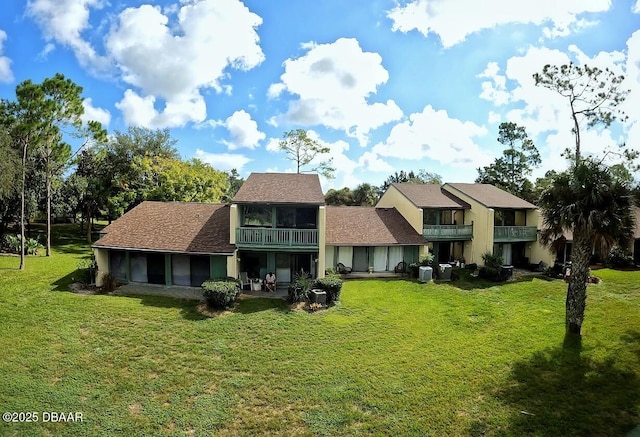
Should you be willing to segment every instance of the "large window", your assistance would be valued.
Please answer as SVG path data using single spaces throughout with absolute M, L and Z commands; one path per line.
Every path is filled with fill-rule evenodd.
M 243 215 L 242 226 L 268 227 L 272 227 L 272 212 L 270 207 L 264 206 L 245 206 L 243 210 Z
M 311 229 L 317 228 L 317 209 L 312 208 L 276 207 L 276 212 L 277 222 L 276 226 L 279 228 L 288 228 Z
M 112 276 L 117 279 L 122 280 L 127 280 L 127 271 L 125 253 L 124 251 L 110 250 L 109 253 L 109 271 Z
M 494 226 L 515 226 L 515 210 L 496 210 L 494 214 Z

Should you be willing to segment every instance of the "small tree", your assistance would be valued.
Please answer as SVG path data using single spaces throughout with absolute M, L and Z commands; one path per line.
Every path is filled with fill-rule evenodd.
M 285 152 L 288 159 L 296 163 L 297 174 L 303 172 L 303 167 L 310 165 L 314 166 L 307 170 L 309 172 L 316 172 L 330 179 L 334 177 L 335 168 L 331 166 L 333 158 L 321 161 L 316 160 L 317 157 L 330 153 L 330 148 L 321 146 L 319 142 L 310 138 L 305 130 L 301 129 L 286 132 L 279 144 L 281 150 Z
M 524 127 L 511 122 L 500 123 L 498 141 L 508 148 L 503 151 L 503 156 L 496 159 L 493 164 L 477 170 L 479 174 L 475 182 L 495 185 L 521 198 L 531 199 L 532 183 L 526 178 L 531 174 L 532 170 L 540 165 L 541 161 L 540 155 L 532 140 L 528 136 Z

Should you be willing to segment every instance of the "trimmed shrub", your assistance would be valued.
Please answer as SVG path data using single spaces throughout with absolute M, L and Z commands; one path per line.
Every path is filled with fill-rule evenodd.
M 343 283 L 342 279 L 338 276 L 334 275 L 329 275 L 324 278 L 317 278 L 313 284 L 313 288 L 320 289 L 326 292 L 327 296 L 327 305 L 338 301 L 340 297 L 341 290 Z
M 203 292 L 208 307 L 215 309 L 223 310 L 233 305 L 235 302 L 240 292 L 240 289 L 236 280 L 232 278 L 232 280 L 214 280 L 206 281 L 202 284 Z
M 633 266 L 633 257 L 625 253 L 625 251 L 619 246 L 614 246 L 609 253 L 605 261 L 605 266 L 611 268 L 625 268 Z
M 421 257 L 420 262 L 419 261 L 420 266 L 433 266 L 434 259 L 434 255 L 430 253 L 427 253 Z
M 306 301 L 308 292 L 310 291 L 312 287 L 314 282 L 310 275 L 302 270 L 301 269 L 300 273 L 296 273 L 293 280 L 288 287 L 288 298 L 290 303 L 294 303 L 304 301 Z

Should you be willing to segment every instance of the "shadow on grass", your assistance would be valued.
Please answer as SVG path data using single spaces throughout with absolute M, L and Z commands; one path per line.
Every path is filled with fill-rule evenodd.
M 509 382 L 497 391 L 497 398 L 511 407 L 512 413 L 507 429 L 501 430 L 508 435 L 532 434 L 541 436 L 576 435 L 623 435 L 633 429 L 640 419 L 636 406 L 640 399 L 640 381 L 635 373 L 621 368 L 613 356 L 600 360 L 584 355 L 580 342 L 567 338 L 563 346 L 536 353 L 531 358 L 515 363 L 512 367 Z M 473 423 L 470 431 L 475 434 L 487 428 L 481 421 Z M 640 334 L 628 338 L 636 348 L 640 347 Z
M 159 308 L 170 309 L 174 309 L 179 308 L 182 316 L 184 319 L 192 321 L 200 321 L 209 319 L 210 317 L 197 311 L 197 306 L 202 302 L 195 300 L 161 296 L 143 295 L 129 295 L 123 294 L 122 296 L 130 298 L 138 299 L 142 305 Z
M 275 310 L 280 312 L 287 313 L 291 311 L 288 303 L 284 299 L 262 298 L 248 298 L 240 300 L 234 311 L 234 312 L 242 314 L 249 314 L 264 311 Z
M 77 282 L 81 282 L 86 283 L 89 281 L 88 273 L 87 269 L 77 269 L 72 272 L 68 274 L 63 277 L 58 279 L 51 284 L 54 286 L 53 291 L 71 292 L 70 284 Z
M 480 290 L 495 287 L 499 287 L 519 283 L 529 283 L 536 279 L 547 282 L 551 282 L 555 280 L 553 279 L 541 274 L 535 273 L 528 274 L 512 278 L 505 282 L 495 282 L 477 277 L 472 277 L 470 271 L 466 270 L 459 270 L 457 279 L 448 282 L 440 281 L 435 281 L 438 283 L 447 284 L 453 287 L 468 291 L 475 290 Z

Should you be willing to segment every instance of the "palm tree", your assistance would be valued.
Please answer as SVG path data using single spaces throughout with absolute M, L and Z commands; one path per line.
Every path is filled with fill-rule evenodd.
M 541 238 L 543 243 L 550 245 L 563 235 L 564 231 L 573 231 L 572 270 L 568 285 L 566 303 L 566 333 L 580 335 L 586 303 L 586 291 L 589 274 L 589 264 L 592 248 L 596 245 L 605 253 L 616 243 L 625 248 L 633 238 L 634 218 L 632 193 L 628 184 L 614 177 L 608 167 L 590 158 L 584 158 L 568 170 L 557 175 L 546 190 L 542 193 L 539 204 L 544 222 L 544 227 Z

